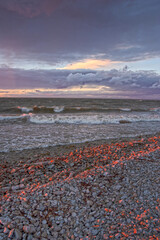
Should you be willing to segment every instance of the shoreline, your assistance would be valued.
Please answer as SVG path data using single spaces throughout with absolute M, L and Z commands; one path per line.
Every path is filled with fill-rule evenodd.
M 29 151 L 9 154 L 4 156 L 3 160 L 0 163 L 0 185 L 1 189 L 0 200 L 0 240 L 14 239 L 18 240 L 59 239 L 73 239 L 77 240 L 96 239 L 151 239 L 158 239 L 159 233 L 159 215 L 160 193 L 159 189 L 160 181 L 159 174 L 160 176 L 160 133 L 153 135 L 141 136 L 134 138 L 111 139 L 87 143 L 56 147 L 52 148 L 47 152 L 42 149 L 37 155 L 37 150 L 32 151 L 29 156 Z
M 103 144 L 109 144 L 119 142 L 134 140 L 138 140 L 141 138 L 145 138 L 149 137 L 156 136 L 160 135 L 160 133 L 159 131 L 154 134 L 144 134 L 131 137 L 112 138 L 89 141 L 78 143 L 61 144 L 53 146 L 44 147 L 40 147 L 28 149 L 18 150 L 14 150 L 7 152 L 0 152 L 0 161 L 7 160 L 8 158 L 9 162 L 11 160 L 17 159 L 19 156 L 19 159 L 30 158 L 35 158 L 43 156 L 55 156 L 57 157 L 69 152 L 69 151 L 86 147 L 94 147 Z M 38 151 L 38 155 L 37 153 Z

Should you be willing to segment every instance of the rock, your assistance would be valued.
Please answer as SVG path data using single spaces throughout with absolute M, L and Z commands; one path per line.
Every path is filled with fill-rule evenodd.
M 7 226 L 11 221 L 12 220 L 8 217 L 5 218 L 1 217 L 0 220 L 0 224 L 4 226 Z
M 35 233 L 34 236 L 36 238 L 40 238 L 41 234 L 41 232 L 39 231 Z
M 116 233 L 115 235 L 115 239 L 120 239 L 120 233 Z
M 48 221 L 44 220 L 43 219 L 42 224 L 46 224 L 47 222 Z
M 58 239 L 58 232 L 53 232 L 53 237 L 56 239 Z
M 22 184 L 18 185 L 12 186 L 12 190 L 14 191 L 24 188 L 24 184 Z
M 72 217 L 76 217 L 77 215 L 74 211 L 72 214 Z
M 4 229 L 4 233 L 7 234 L 9 233 L 9 229 L 5 227 Z
M 93 206 L 91 205 L 93 205 L 93 201 L 89 200 L 87 200 L 87 205 Z
M 27 238 L 27 240 L 33 240 L 33 237 L 30 233 Z
M 55 231 L 58 232 L 61 230 L 61 227 L 58 225 L 55 226 Z
M 115 190 L 119 191 L 121 189 L 121 185 L 117 185 L 113 188 L 115 188 Z
M 58 195 L 62 195 L 64 193 L 61 191 L 55 191 L 54 194 Z
M 51 204 L 54 208 L 54 206 L 57 206 L 58 202 L 57 200 L 53 200 L 52 202 L 51 200 Z
M 152 149 L 152 144 L 155 148 L 154 138 L 142 144 L 138 144 L 129 140 L 129 142 L 119 142 L 118 145 L 105 145 L 104 148 L 100 146 L 96 149 L 87 147 L 84 152 L 81 149 L 82 161 L 78 156 L 78 163 L 76 157 L 79 153 L 75 152 L 74 157 L 74 167 L 70 170 L 70 162 L 63 163 L 64 156 L 59 162 L 53 172 L 48 170 L 49 163 L 44 159 L 40 159 L 41 163 L 40 167 L 32 160 L 20 164 L 18 168 L 24 168 L 24 171 L 17 171 L 13 179 L 9 178 L 10 184 L 17 186 L 15 189 L 24 187 L 19 185 L 20 179 L 25 179 L 26 192 L 18 194 L 10 191 L 1 198 L 2 203 L 0 209 L 0 227 L 0 240 L 12 239 L 17 240 L 42 240 L 55 239 L 62 240 L 64 236 L 68 239 L 87 239 L 87 236 L 96 239 L 107 239 L 110 235 L 114 239 L 121 239 L 125 237 L 131 239 L 137 236 L 147 239 L 151 236 L 158 237 L 158 220 L 159 189 L 157 176 L 159 172 L 159 150 Z M 32 178 L 26 170 L 29 166 L 36 167 L 37 176 Z M 1 185 L 8 186 L 8 181 L 5 174 Z M 90 176 L 84 169 L 89 165 Z M 69 179 L 70 172 L 77 173 Z M 140 223 L 146 221 L 147 228 Z M 116 165 L 112 164 L 114 160 L 119 162 Z M 111 161 L 106 161 L 109 156 Z M 155 151 L 151 153 L 150 149 Z M 47 180 L 51 178 L 52 182 Z M 66 160 L 70 161 L 71 157 Z M 103 175 L 106 171 L 107 175 Z
M 15 236 L 14 231 L 14 229 L 10 230 L 8 237 L 9 238 L 13 238 Z
M 26 225 L 24 226 L 23 227 L 23 231 L 27 233 L 35 233 L 35 227 L 32 225 Z
M 11 190 L 12 189 L 14 191 L 19 189 L 19 186 L 17 184 L 16 186 L 12 186 Z
M 22 237 L 22 233 L 17 229 L 15 229 L 15 238 L 16 240 L 20 240 Z
M 47 238 L 47 232 L 46 231 L 42 232 L 42 235 L 40 235 L 44 238 Z
M 131 123 L 131 121 L 127 120 L 120 120 L 119 123 L 123 124 L 127 123 Z
M 92 229 L 92 233 L 94 236 L 98 234 L 99 230 L 98 232 L 98 229 Z

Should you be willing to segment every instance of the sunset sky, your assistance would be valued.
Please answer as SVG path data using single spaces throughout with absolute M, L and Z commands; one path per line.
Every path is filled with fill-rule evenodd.
M 112 98 L 131 98 L 160 99 L 160 0 L 0 0 L 0 97 L 79 97 Z

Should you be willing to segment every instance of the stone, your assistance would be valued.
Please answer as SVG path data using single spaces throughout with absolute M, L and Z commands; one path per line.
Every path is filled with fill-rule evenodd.
M 46 224 L 47 222 L 48 221 L 44 220 L 43 219 L 42 224 Z
M 21 240 L 22 236 L 22 233 L 17 229 L 15 229 L 15 239 L 17 240 Z
M 39 231 L 35 233 L 34 236 L 36 238 L 40 238 L 41 234 L 41 232 Z
M 127 120 L 120 120 L 119 123 L 123 124 L 127 123 L 131 123 L 131 121 Z
M 33 237 L 30 233 L 27 238 L 27 240 L 33 240 Z
M 115 188 L 115 190 L 119 191 L 121 189 L 121 185 L 117 185 L 113 188 Z
M 51 200 L 51 205 L 53 206 L 57 206 L 58 202 L 57 200 L 53 200 L 52 202 Z
M 8 238 L 13 238 L 15 236 L 14 233 L 14 229 L 10 230 L 10 231 L 8 235 Z
M 52 232 L 54 233 L 52 234 L 55 239 L 59 238 L 58 237 L 58 232 L 54 231 L 56 232 Z
M 1 217 L 0 220 L 0 224 L 4 226 L 7 226 L 11 221 L 12 220 L 8 217 L 5 218 Z
M 76 217 L 77 215 L 74 211 L 72 214 L 72 217 Z
M 45 231 L 43 232 L 42 232 L 41 236 L 45 238 L 47 238 L 47 232 Z
M 32 225 L 26 225 L 24 226 L 23 227 L 23 231 L 27 233 L 35 233 L 35 227 Z
M 17 195 L 11 190 L 6 196 L 2 197 L 2 204 L 0 208 L 0 226 L 0 240 L 12 239 L 17 240 L 46 240 L 50 239 L 61 240 L 65 237 L 69 239 L 87 239 L 87 236 L 96 239 L 107 239 L 111 234 L 113 239 L 121 239 L 127 234 L 127 239 L 131 239 L 137 236 L 141 238 L 149 239 L 149 236 L 158 236 L 158 217 L 159 189 L 157 177 L 159 170 L 159 151 L 147 152 L 148 144 L 151 148 L 155 144 L 152 140 L 151 143 L 144 143 L 146 154 L 141 157 L 141 145 L 134 143 L 134 147 L 123 144 L 117 148 L 114 144 L 110 146 L 110 150 L 114 155 L 107 153 L 107 144 L 104 148 L 105 157 L 110 157 L 110 161 L 103 161 L 103 150 L 93 151 L 93 157 L 85 157 L 82 148 L 82 162 L 78 162 L 74 161 L 74 167 L 70 170 L 70 162 L 63 163 L 63 158 L 56 165 L 54 172 L 47 170 L 50 163 L 50 159 L 40 159 L 41 163 L 44 167 L 36 168 L 36 178 L 34 175 L 30 176 L 26 171 L 29 166 L 38 167 L 31 158 L 29 162 L 25 161 L 20 164 L 17 162 L 19 168 L 25 168 L 24 172 L 19 171 L 15 174 L 13 179 L 9 179 L 10 185 L 19 186 L 19 190 L 22 186 L 18 185 L 24 177 L 26 190 L 24 194 Z M 116 155 L 116 160 L 119 160 L 122 155 L 123 158 L 114 167 L 110 163 Z M 88 165 L 92 167 L 89 170 L 92 177 L 82 174 Z M 2 182 L 2 187 L 9 184 L 6 176 Z M 143 225 L 139 225 L 140 221 L 146 221 L 148 227 L 146 230 Z M 76 173 L 69 180 L 70 172 Z M 134 155 L 129 158 L 130 154 L 133 150 Z M 75 152 L 74 156 L 75 160 L 78 153 Z M 109 173 L 104 177 L 104 172 Z M 92 151 L 86 154 L 92 155 Z M 50 177 L 52 181 L 47 181 Z M 135 156 L 138 151 L 138 157 Z M 134 225 L 136 225 L 136 229 L 134 230 Z M 152 215 L 153 219 L 149 220 Z M 89 151 L 88 147 L 85 151 Z M 41 182 L 44 182 L 44 187 Z M 102 159 L 100 155 L 102 152 Z M 8 237 L 9 233 L 11 237 Z
M 3 232 L 6 234 L 8 234 L 10 230 L 6 227 L 5 227 Z

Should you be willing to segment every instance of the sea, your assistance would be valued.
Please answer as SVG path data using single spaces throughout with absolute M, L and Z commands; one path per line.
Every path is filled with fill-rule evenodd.
M 63 145 L 86 142 L 90 141 L 114 138 L 131 137 L 149 134 L 154 134 L 160 131 L 160 101 L 156 100 L 152 101 L 150 100 L 104 99 L 69 99 L 37 98 L 0 98 L 0 152 L 6 152 L 27 149 L 44 148 L 50 146 Z

